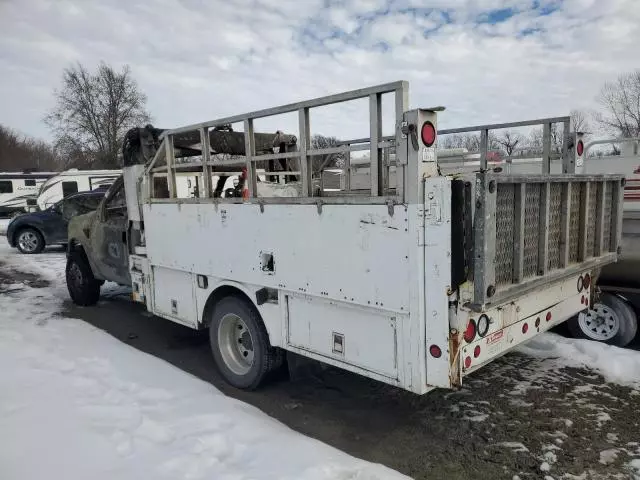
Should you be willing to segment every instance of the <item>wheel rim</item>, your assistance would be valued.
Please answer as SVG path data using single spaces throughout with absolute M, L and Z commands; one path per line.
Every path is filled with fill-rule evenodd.
M 600 303 L 596 303 L 593 308 L 586 313 L 581 313 L 578 320 L 579 325 L 583 333 L 590 338 L 599 341 L 607 341 L 613 338 L 618 332 L 620 328 L 620 321 L 616 312 L 610 307 Z
M 72 263 L 69 268 L 68 275 L 68 279 L 75 289 L 80 288 L 83 280 L 82 273 L 79 267 L 76 263 Z
M 239 316 L 229 313 L 224 316 L 221 320 L 218 329 L 218 347 L 223 360 L 228 368 L 236 375 L 246 375 L 252 367 L 254 360 L 253 340 L 250 332 L 245 322 Z
M 25 231 L 20 234 L 18 239 L 18 243 L 21 249 L 26 252 L 32 252 L 36 250 L 38 246 L 39 241 L 35 233 L 31 231 Z

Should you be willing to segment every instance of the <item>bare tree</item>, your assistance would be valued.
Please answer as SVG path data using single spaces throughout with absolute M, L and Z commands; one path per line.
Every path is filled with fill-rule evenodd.
M 479 135 L 470 133 L 464 134 L 452 134 L 443 136 L 439 141 L 439 146 L 445 149 L 464 148 L 470 151 L 475 151 L 479 149 L 480 139 Z
M 520 133 L 510 130 L 506 130 L 496 137 L 495 141 L 503 148 L 508 157 L 511 157 L 514 151 L 518 145 L 524 143 L 524 137 Z
M 49 170 L 54 171 L 60 168 L 59 160 L 53 148 L 46 142 L 19 134 L 8 128 L 0 125 L 0 171 L 17 170 L 15 171 L 30 170 L 37 170 L 42 171 Z
M 480 148 L 480 133 L 464 133 L 462 134 L 448 134 L 439 140 L 439 147 L 447 149 L 458 148 L 464 148 L 470 152 L 477 152 Z M 488 141 L 488 150 L 498 150 L 500 146 L 496 136 L 493 132 L 489 132 Z
M 585 111 L 575 109 L 570 112 L 570 114 L 574 130 L 581 133 L 589 133 L 592 129 L 589 120 L 589 116 Z
M 606 82 L 601 90 L 597 99 L 604 111 L 595 114 L 595 119 L 608 133 L 624 137 L 633 137 L 640 136 L 640 69 L 636 71 L 620 75 L 614 82 Z
M 314 174 L 320 173 L 324 169 L 328 167 L 333 167 L 344 162 L 345 154 L 341 152 L 342 153 L 332 153 L 313 156 L 312 164 Z M 339 140 L 335 137 L 329 137 L 321 135 L 313 135 L 311 139 L 311 149 L 321 149 L 330 148 L 338 146 Z
M 64 69 L 61 90 L 55 90 L 56 104 L 46 117 L 45 121 L 53 131 L 57 143 L 65 154 L 73 153 L 76 157 L 90 162 L 93 167 L 119 167 L 118 153 L 124 133 L 131 127 L 148 123 L 150 118 L 145 108 L 146 98 L 131 75 L 129 67 L 125 66 L 119 72 L 104 63 L 99 64 L 96 73 L 91 73 L 83 65 L 79 64 Z

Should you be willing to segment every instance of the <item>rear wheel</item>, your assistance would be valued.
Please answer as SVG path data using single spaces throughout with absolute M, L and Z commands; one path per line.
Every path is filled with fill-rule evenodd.
M 45 242 L 43 237 L 40 232 L 33 228 L 23 228 L 17 233 L 16 240 L 16 246 L 21 253 L 26 254 L 36 254 L 41 252 L 45 246 Z
M 216 365 L 226 381 L 235 387 L 250 390 L 257 388 L 269 373 L 282 364 L 283 355 L 279 349 L 271 347 L 268 336 L 260 315 L 248 301 L 236 296 L 230 296 L 222 299 L 215 305 L 212 314 L 209 333 L 212 352 Z
M 69 293 L 74 303 L 83 306 L 89 306 L 94 305 L 98 302 L 100 294 L 100 282 L 95 279 L 90 266 L 83 252 L 77 250 L 70 253 L 67 261 L 66 270 L 66 282 Z
M 594 304 L 592 309 L 569 320 L 568 327 L 574 337 L 594 340 L 621 347 L 625 347 L 633 340 L 637 333 L 637 317 L 631 306 L 619 296 L 608 293 L 603 293 L 599 302 Z

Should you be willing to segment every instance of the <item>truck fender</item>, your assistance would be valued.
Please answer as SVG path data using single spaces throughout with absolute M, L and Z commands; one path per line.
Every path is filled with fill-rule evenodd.
M 281 330 L 280 319 L 280 311 L 279 306 L 271 304 L 258 305 L 256 301 L 256 291 L 263 287 L 258 286 L 248 285 L 242 283 L 229 280 L 220 280 L 211 286 L 211 291 L 202 309 L 197 313 L 200 320 L 199 328 L 208 328 L 212 311 L 218 301 L 228 296 L 238 296 L 248 302 L 260 315 L 269 337 L 270 344 L 273 346 L 279 346 L 279 341 L 273 341 L 279 338 L 278 334 Z
M 101 276 L 92 259 L 86 252 L 82 244 L 78 239 L 74 238 L 69 238 L 67 244 L 67 249 L 66 253 L 67 259 L 72 251 L 81 251 L 84 256 L 89 264 L 93 273 L 94 277 L 99 280 L 104 280 Z

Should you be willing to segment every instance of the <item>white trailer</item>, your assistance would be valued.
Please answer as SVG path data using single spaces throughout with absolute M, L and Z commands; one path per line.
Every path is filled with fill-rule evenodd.
M 209 329 L 214 361 L 227 381 L 238 388 L 254 388 L 291 352 L 420 394 L 437 387 L 456 389 L 467 375 L 524 342 L 585 310 L 591 301 L 591 270 L 616 261 L 621 231 L 623 179 L 620 175 L 577 175 L 584 145 L 579 134 L 569 134 L 569 117 L 457 129 L 450 132 L 479 130 L 482 140 L 480 171 L 461 175 L 441 175 L 436 147 L 438 109 L 408 109 L 408 83 L 402 81 L 164 131 L 157 139 L 141 136 L 138 164 L 124 165 L 124 180 L 110 191 L 94 220 L 74 219 L 70 227 L 67 281 L 73 300 L 86 305 L 97 302 L 101 279 L 131 284 L 134 298 L 154 314 L 195 329 Z M 525 125 L 549 125 L 555 121 L 566 124 L 562 174 L 550 175 L 548 154 L 538 175 L 498 175 L 487 168 L 487 141 L 489 129 Z M 310 109 L 362 98 L 369 99 L 370 137 L 367 142 L 313 150 L 310 146 Z M 240 198 L 214 197 L 211 176 L 230 167 L 232 162 L 214 160 L 209 138 L 215 127 L 236 122 L 244 123 L 244 157 L 232 161 L 247 171 L 246 193 Z M 344 188 L 325 192 L 311 170 L 313 155 L 369 150 L 369 183 L 365 189 Z M 253 120 L 291 112 L 299 114 L 299 142 L 294 148 L 262 154 L 256 150 Z M 259 186 L 255 167 L 278 158 L 297 163 L 296 197 L 266 196 Z M 197 198 L 179 198 L 175 173 L 187 168 L 200 170 L 204 184 Z M 385 94 L 394 95 L 396 134 L 391 138 L 382 138 L 381 98 Z M 168 195 L 158 195 L 153 183 L 157 175 L 167 175 Z M 395 152 L 395 183 L 389 183 L 389 151 Z M 176 163 L 178 152 L 190 152 L 194 162 Z M 185 139 L 196 137 L 202 149 L 185 144 Z M 127 243 L 114 227 L 118 223 L 126 232 Z
M 37 205 L 39 209 L 43 210 L 54 204 L 63 198 L 78 192 L 90 191 L 100 188 L 108 188 L 121 174 L 122 170 L 86 170 L 70 169 L 59 173 L 52 177 L 42 184 L 37 196 Z
M 31 207 L 35 207 L 38 193 L 43 183 L 56 174 L 55 172 L 2 172 L 0 175 L 0 216 L 8 217 L 21 213 L 27 212 Z

